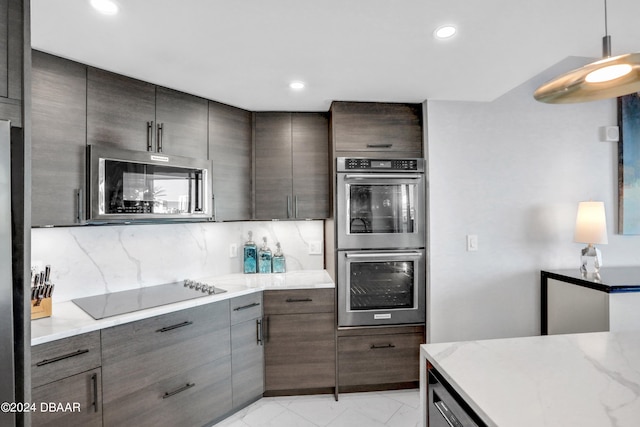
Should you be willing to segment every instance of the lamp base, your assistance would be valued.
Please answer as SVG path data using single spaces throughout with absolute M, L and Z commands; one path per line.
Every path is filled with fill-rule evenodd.
M 602 265 L 602 260 L 601 251 L 593 245 L 589 243 L 589 245 L 581 250 L 581 264 L 580 271 L 584 274 L 589 274 L 598 273 Z

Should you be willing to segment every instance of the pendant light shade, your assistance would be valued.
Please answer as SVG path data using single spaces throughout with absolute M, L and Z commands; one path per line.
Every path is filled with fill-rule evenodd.
M 557 77 L 539 87 L 534 93 L 534 98 L 541 102 L 558 104 L 567 103 L 577 103 L 619 97 L 633 93 L 640 92 L 640 53 L 632 53 L 611 57 L 611 39 L 607 32 L 607 9 L 605 0 L 605 35 L 603 39 L 603 59 L 586 65 Z

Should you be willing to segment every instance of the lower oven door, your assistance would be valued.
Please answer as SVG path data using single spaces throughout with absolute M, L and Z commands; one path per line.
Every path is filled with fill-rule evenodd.
M 426 272 L 425 251 L 421 249 L 409 250 L 384 250 L 338 251 L 338 326 L 385 325 L 423 323 L 426 317 L 425 302 Z
M 485 425 L 468 407 L 466 403 L 447 389 L 444 382 L 439 375 L 434 375 L 434 371 L 430 370 L 428 374 L 428 423 L 429 427 L 484 427 Z

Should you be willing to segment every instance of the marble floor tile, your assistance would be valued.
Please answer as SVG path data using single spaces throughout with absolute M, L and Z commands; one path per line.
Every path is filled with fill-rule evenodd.
M 419 390 L 405 390 L 363 393 L 341 393 L 337 402 L 332 395 L 292 396 L 263 398 L 215 425 L 215 427 L 371 427 L 420 427 L 420 415 Z

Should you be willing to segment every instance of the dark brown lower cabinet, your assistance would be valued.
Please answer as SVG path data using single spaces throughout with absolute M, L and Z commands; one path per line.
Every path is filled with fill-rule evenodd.
M 394 384 L 405 386 L 419 381 L 419 347 L 424 341 L 424 327 L 420 326 L 403 327 L 365 328 L 338 331 L 338 383 L 340 391 L 346 391 L 371 388 L 394 388 L 388 386 Z
M 205 425 L 225 414 L 231 410 L 231 368 L 230 355 L 223 358 L 167 377 L 133 393 L 117 396 L 108 402 L 109 408 L 105 413 L 105 426 L 200 426 Z
M 264 292 L 265 315 L 265 395 L 289 394 L 319 392 L 332 393 L 335 387 L 335 318 L 333 305 L 322 305 L 313 303 L 323 301 L 327 295 L 334 296 L 333 289 L 324 290 L 268 291 Z M 282 307 L 279 311 L 270 311 L 272 307 L 282 306 L 273 300 L 282 299 L 284 304 L 289 304 L 287 308 Z M 315 310 L 325 310 L 325 312 L 312 312 Z M 290 314 L 276 314 L 283 311 Z
M 229 301 L 222 301 L 109 328 L 102 331 L 103 391 L 104 426 L 147 426 L 170 425 L 198 426 L 217 420 L 231 411 L 231 369 Z
M 36 407 L 31 411 L 31 423 L 32 427 L 51 426 L 86 426 L 93 427 L 102 425 L 102 393 L 100 331 L 95 331 L 33 346 L 31 350 L 31 376 L 32 394 L 31 401 Z
M 98 368 L 93 370 L 79 374 L 51 383 L 33 389 L 31 401 L 36 403 L 36 410 L 31 413 L 32 427 L 57 427 L 61 426 L 70 427 L 97 427 L 102 426 L 101 383 L 101 370 Z
M 230 300 L 232 375 L 232 389 L 233 409 L 237 410 L 261 398 L 264 391 L 264 347 L 262 309 L 262 293 L 260 292 L 234 298 Z

